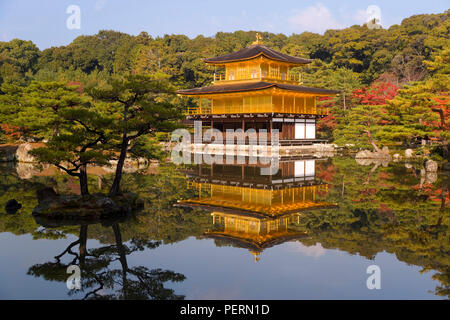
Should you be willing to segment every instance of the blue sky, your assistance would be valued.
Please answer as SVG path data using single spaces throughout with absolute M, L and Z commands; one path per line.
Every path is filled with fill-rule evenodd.
M 8 41 L 14 38 L 31 40 L 42 49 L 54 46 L 67 45 L 76 37 L 83 34 L 94 34 L 103 29 L 111 29 L 137 35 L 143 30 L 154 36 L 161 36 L 165 34 L 185 34 L 191 38 L 198 35 L 213 36 L 217 31 L 255 30 L 289 34 L 307 31 L 322 33 L 329 28 L 341 28 L 366 22 L 368 16 L 367 9 L 371 4 L 379 7 L 381 16 L 381 24 L 385 27 L 400 23 L 403 18 L 422 13 L 440 13 L 450 8 L 448 0 L 411 0 L 407 1 L 381 0 L 342 0 L 338 1 L 286 0 L 260 0 L 256 1 L 232 0 L 210 1 L 182 0 L 149 1 L 139 0 L 43 0 L 36 1 L 11 0 L 0 0 L 0 41 Z M 81 29 L 68 29 L 65 24 L 70 15 L 65 12 L 69 5 L 78 5 L 81 12 Z

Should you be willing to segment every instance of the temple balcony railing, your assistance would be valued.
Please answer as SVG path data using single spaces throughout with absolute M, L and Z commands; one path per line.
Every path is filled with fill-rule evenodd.
M 261 113 L 274 113 L 297 114 L 303 114 L 312 115 L 327 116 L 329 113 L 329 108 L 325 107 L 318 107 L 320 106 L 305 108 L 298 108 L 297 110 L 293 110 L 288 105 L 284 108 L 277 107 L 269 105 L 244 106 L 240 105 L 240 106 L 227 105 L 225 106 L 201 107 L 188 107 L 186 110 L 186 115 L 199 115 L 222 114 L 238 114 Z
M 227 74 L 223 73 L 214 73 L 213 83 L 216 85 L 230 84 L 232 83 L 250 81 L 265 81 L 298 85 L 302 85 L 302 79 L 301 74 L 295 73 L 287 73 L 281 72 L 276 69 L 272 69 L 268 71 L 256 72 L 235 72 Z
M 189 115 L 196 115 L 207 114 L 211 114 L 212 112 L 212 108 L 210 107 L 188 107 L 186 110 L 186 114 Z

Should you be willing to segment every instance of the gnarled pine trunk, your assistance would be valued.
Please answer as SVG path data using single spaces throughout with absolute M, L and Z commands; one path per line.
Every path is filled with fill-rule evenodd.
M 115 173 L 115 177 L 109 193 L 109 196 L 114 196 L 120 193 L 120 184 L 122 176 L 122 173 L 128 147 L 128 138 L 124 137 L 122 142 L 121 149 L 116 169 Z
M 80 189 L 81 195 L 89 195 L 88 184 L 87 172 L 87 168 L 86 164 L 85 164 L 80 167 L 79 181 L 80 183 Z
M 381 150 L 379 148 L 374 142 L 371 136 L 371 134 L 369 130 L 366 130 L 366 132 L 368 136 L 369 141 L 373 148 L 374 148 L 375 152 L 380 152 Z

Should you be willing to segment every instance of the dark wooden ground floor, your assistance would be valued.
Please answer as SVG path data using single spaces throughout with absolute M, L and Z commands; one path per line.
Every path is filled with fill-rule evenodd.
M 228 136 L 235 140 L 239 138 L 239 134 L 227 135 L 228 132 L 232 133 L 243 132 L 247 139 L 248 140 L 250 132 L 260 133 L 265 131 L 267 134 L 267 140 L 270 141 L 273 131 L 278 130 L 279 140 L 316 140 L 315 127 L 315 119 L 283 119 L 279 118 L 269 119 L 256 119 L 213 119 L 206 121 L 202 121 L 202 129 L 213 128 L 218 130 L 224 134 L 223 139 L 226 140 Z M 230 143 L 231 141 L 226 141 Z

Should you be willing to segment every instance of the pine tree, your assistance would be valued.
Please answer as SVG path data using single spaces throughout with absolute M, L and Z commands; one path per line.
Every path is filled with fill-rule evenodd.
M 334 132 L 335 142 L 339 144 L 345 144 L 350 143 L 361 148 L 367 148 L 371 146 L 376 152 L 380 151 L 378 143 L 375 138 L 379 136 L 379 133 L 382 129 L 381 123 L 387 117 L 382 107 L 383 106 L 371 105 L 359 105 L 352 108 L 345 119 L 341 119 L 338 127 Z
M 35 129 L 45 134 L 47 130 L 51 130 L 51 134 L 55 136 L 59 134 L 59 127 L 63 119 L 60 118 L 59 113 L 63 109 L 81 105 L 87 102 L 86 98 L 80 95 L 80 92 L 75 90 L 79 87 L 75 85 L 71 86 L 64 82 L 39 82 L 35 81 L 25 88 L 23 97 L 26 110 L 18 113 L 18 119 L 19 123 L 24 124 L 31 129 Z
M 103 116 L 92 107 L 82 106 L 81 107 L 67 108 L 58 112 L 59 126 L 60 133 L 51 137 L 45 147 L 37 148 L 29 152 L 34 156 L 42 163 L 49 163 L 54 165 L 70 175 L 79 178 L 81 195 L 89 195 L 87 172 L 87 166 L 91 164 L 100 165 L 106 165 L 111 158 L 112 154 L 107 145 L 107 130 L 104 128 L 109 128 L 112 122 L 111 118 Z
M 111 197 L 120 193 L 120 184 L 122 176 L 122 172 L 126 157 L 134 140 L 144 135 L 158 131 L 168 131 L 173 130 L 176 126 L 175 120 L 181 119 L 181 114 L 180 110 L 170 103 L 170 94 L 174 91 L 166 80 L 144 75 L 130 75 L 123 78 L 116 78 L 110 81 L 109 86 L 102 88 L 91 88 L 88 92 L 95 100 L 107 104 L 107 110 L 112 116 L 114 120 L 108 138 L 110 147 L 114 150 L 119 150 L 118 162 L 115 173 L 115 177 L 109 193 Z

